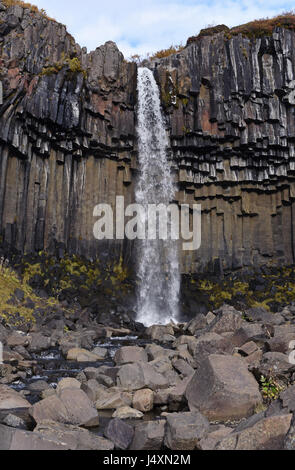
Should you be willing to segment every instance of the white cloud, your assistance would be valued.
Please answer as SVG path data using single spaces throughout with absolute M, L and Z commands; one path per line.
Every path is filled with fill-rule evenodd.
M 88 50 L 94 49 L 109 40 L 114 40 L 126 57 L 136 53 L 143 54 L 168 47 L 172 44 L 186 43 L 187 38 L 198 33 L 200 29 L 205 27 L 209 24 L 225 24 L 233 26 L 262 17 L 269 17 L 292 8 L 292 2 L 288 1 L 272 0 L 208 0 L 125 0 L 124 2 L 117 0 L 108 1 L 86 0 L 82 3 L 78 0 L 34 0 L 38 6 L 47 10 L 49 15 L 66 24 L 78 43 L 82 46 L 87 46 Z

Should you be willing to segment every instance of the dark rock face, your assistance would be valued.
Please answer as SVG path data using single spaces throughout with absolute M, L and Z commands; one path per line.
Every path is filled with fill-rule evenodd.
M 0 230 L 4 241 L 22 251 L 71 252 L 93 258 L 100 254 L 119 256 L 122 251 L 130 257 L 131 246 L 123 241 L 99 242 L 93 238 L 93 208 L 98 203 L 115 203 L 115 195 L 124 195 L 126 204 L 134 201 L 134 186 L 136 171 L 135 107 L 136 103 L 136 64 L 126 62 L 114 43 L 109 42 L 90 53 L 79 47 L 63 26 L 27 9 L 16 6 L 0 11 L 0 77 L 4 91 L 4 101 L 0 109 Z M 252 40 L 238 36 L 228 39 L 223 32 L 193 41 L 181 52 L 149 64 L 154 68 L 171 132 L 171 153 L 176 180 L 179 184 L 178 203 L 202 203 L 202 246 L 197 252 L 183 252 L 181 269 L 185 272 L 230 269 L 267 263 L 270 259 L 278 264 L 294 263 L 294 195 L 295 153 L 294 149 L 295 61 L 295 33 L 277 27 L 271 36 Z
M 0 29 L 0 79 L 3 85 L 4 101 L 0 109 L 0 150 L 1 162 L 0 205 L 1 231 L 4 241 L 23 251 L 54 250 L 59 248 L 93 257 L 102 249 L 93 236 L 93 210 L 95 205 L 102 202 L 114 203 L 116 193 L 125 196 L 127 204 L 132 200 L 131 178 L 132 154 L 134 139 L 134 106 L 136 98 L 136 65 L 126 62 L 114 43 L 109 42 L 89 54 L 77 45 L 64 26 L 16 5 L 0 13 L 0 23 L 6 27 Z M 108 245 L 103 248 L 108 251 Z
M 222 32 L 213 36 L 205 36 L 192 43 L 181 52 L 153 64 L 159 82 L 171 129 L 171 151 L 178 168 L 178 178 L 180 185 L 179 202 L 202 203 L 202 246 L 196 254 L 187 253 L 187 263 L 194 266 L 196 271 L 215 267 L 214 263 L 224 268 L 231 269 L 253 264 L 263 264 L 270 258 L 282 263 L 294 262 L 294 241 L 292 215 L 294 211 L 294 117 L 295 92 L 294 69 L 294 46 L 295 36 L 293 32 L 277 28 L 270 37 L 252 40 L 238 36 L 228 40 Z

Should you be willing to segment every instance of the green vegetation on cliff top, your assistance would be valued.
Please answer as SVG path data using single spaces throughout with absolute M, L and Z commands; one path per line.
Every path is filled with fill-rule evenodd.
M 224 32 L 226 38 L 229 39 L 240 34 L 245 37 L 252 38 L 258 38 L 271 35 L 276 27 L 284 28 L 290 30 L 295 31 L 295 11 L 283 13 L 272 18 L 266 18 L 255 20 L 239 26 L 234 27 L 230 29 L 225 25 L 212 26 L 201 30 L 197 36 L 193 36 L 188 39 L 187 44 L 188 45 L 206 36 L 212 36 L 219 33 Z
M 152 60 L 157 59 L 161 59 L 180 52 L 190 44 L 195 42 L 207 36 L 212 36 L 223 32 L 226 39 L 230 39 L 234 36 L 241 35 L 250 39 L 253 38 L 260 38 L 266 36 L 270 36 L 275 28 L 279 27 L 294 31 L 295 31 L 295 12 L 291 11 L 292 12 L 286 12 L 272 18 L 265 18 L 248 22 L 248 23 L 231 28 L 223 24 L 215 26 L 210 26 L 204 29 L 202 29 L 198 35 L 190 37 L 187 41 L 186 46 L 181 45 L 171 45 L 169 48 L 160 50 L 154 53 L 147 53 L 145 57 L 136 54 L 131 57 L 131 61 L 139 63 L 144 59 Z

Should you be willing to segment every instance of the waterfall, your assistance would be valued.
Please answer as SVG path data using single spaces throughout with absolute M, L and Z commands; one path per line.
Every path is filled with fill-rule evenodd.
M 146 209 L 143 222 L 147 227 L 147 208 L 149 204 L 163 204 L 167 206 L 174 201 L 176 188 L 173 179 L 167 153 L 169 142 L 161 109 L 159 90 L 152 72 L 146 68 L 138 68 L 138 103 L 137 126 L 139 167 L 139 176 L 135 194 L 136 203 L 141 204 Z M 139 282 L 137 300 L 137 320 L 147 325 L 158 324 L 166 324 L 172 319 L 177 322 L 180 284 L 178 249 L 178 242 L 168 236 L 167 240 L 138 240 L 137 252 L 138 272 Z

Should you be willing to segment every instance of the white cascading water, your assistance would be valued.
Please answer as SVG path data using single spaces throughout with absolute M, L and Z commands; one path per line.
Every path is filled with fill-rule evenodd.
M 169 142 L 162 113 L 158 86 L 151 70 L 144 68 L 138 68 L 138 103 L 137 126 L 139 165 L 140 172 L 135 195 L 136 203 L 143 205 L 145 209 L 145 218 L 143 222 L 147 227 L 147 204 L 163 204 L 167 206 L 174 201 L 176 188 L 167 154 Z M 137 320 L 148 326 L 154 324 L 167 324 L 172 320 L 177 322 L 180 282 L 178 248 L 178 242 L 171 240 L 168 229 L 168 240 L 144 240 L 138 241 L 137 257 L 139 282 L 137 304 Z

